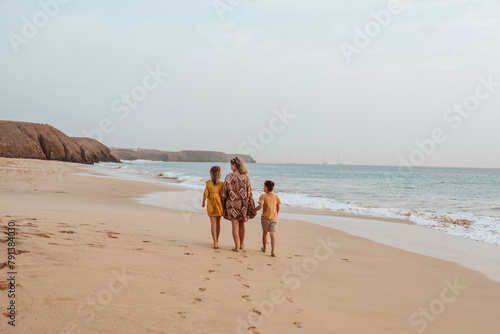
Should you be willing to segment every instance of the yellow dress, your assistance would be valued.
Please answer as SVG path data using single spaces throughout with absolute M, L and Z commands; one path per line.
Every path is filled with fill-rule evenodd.
M 223 209 L 221 197 L 222 197 L 223 182 L 218 180 L 216 185 L 214 185 L 212 180 L 206 181 L 206 186 L 203 197 L 205 199 L 207 199 L 207 210 L 208 216 L 223 216 Z

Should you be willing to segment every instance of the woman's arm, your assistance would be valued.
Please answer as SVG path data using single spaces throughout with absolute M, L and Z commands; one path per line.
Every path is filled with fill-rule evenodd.
M 224 204 L 226 200 L 229 189 L 229 182 L 228 178 L 229 174 L 227 175 L 226 176 L 223 185 L 222 193 L 221 195 L 222 203 Z

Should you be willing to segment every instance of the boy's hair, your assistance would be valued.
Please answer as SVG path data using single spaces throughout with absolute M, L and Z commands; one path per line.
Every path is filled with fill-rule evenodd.
M 264 182 L 264 186 L 268 189 L 268 191 L 272 192 L 274 188 L 275 183 L 273 181 L 267 180 Z

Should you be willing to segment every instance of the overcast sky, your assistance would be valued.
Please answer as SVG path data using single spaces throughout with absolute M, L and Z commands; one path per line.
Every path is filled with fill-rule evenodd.
M 26 1 L 0 0 L 0 119 L 47 123 L 72 136 L 91 135 L 109 146 L 153 148 L 174 151 L 187 149 L 214 150 L 230 153 L 253 153 L 258 162 L 321 163 L 324 159 L 329 163 L 341 162 L 347 164 L 500 167 L 500 43 L 500 0 L 404 0 L 398 1 L 358 0 L 216 0 L 58 0 Z

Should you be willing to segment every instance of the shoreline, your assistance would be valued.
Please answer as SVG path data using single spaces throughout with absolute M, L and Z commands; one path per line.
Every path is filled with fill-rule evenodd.
M 289 213 L 308 214 L 339 217 L 350 217 L 364 219 L 371 219 L 388 222 L 393 222 L 423 226 L 433 229 L 446 231 L 447 234 L 454 235 L 500 246 L 500 241 L 497 236 L 500 231 L 494 229 L 498 221 L 498 216 L 478 215 L 469 212 L 455 212 L 405 208 L 396 208 L 389 206 L 376 207 L 353 203 L 342 203 L 348 207 L 331 207 L 325 203 L 321 204 L 323 200 L 330 201 L 328 198 L 316 197 L 309 199 L 307 195 L 296 193 L 278 193 L 285 204 L 281 207 Z M 120 169 L 113 165 L 100 165 L 96 167 L 105 174 L 116 176 L 120 178 L 128 179 L 133 176 L 143 175 L 144 179 L 153 182 L 163 181 L 177 184 L 179 188 L 188 190 L 205 188 L 203 182 L 199 182 L 199 177 L 190 176 L 188 180 L 180 181 L 175 177 L 165 177 L 142 168 L 136 170 Z M 304 205 L 298 203 L 294 196 L 304 197 Z M 184 175 L 178 172 L 164 172 L 168 175 Z M 188 181 L 191 177 L 195 179 L 195 183 Z M 323 207 L 314 208 L 317 204 Z M 291 198 L 287 199 L 289 194 Z
M 295 208 L 284 205 L 279 218 L 298 220 L 308 224 L 314 224 L 346 232 L 355 236 L 362 237 L 389 246 L 427 256 L 453 262 L 486 275 L 490 279 L 500 283 L 500 246 L 459 236 L 448 234 L 443 231 L 400 219 L 375 217 L 362 215 L 337 213 L 311 209 Z M 180 190 L 173 195 L 170 191 L 147 194 L 143 197 L 136 199 L 139 203 L 176 210 L 180 212 L 204 213 L 205 209 L 201 208 L 202 192 L 196 189 L 182 186 L 176 186 Z M 132 175 L 133 179 L 139 182 L 150 182 L 161 184 L 162 179 L 145 175 Z M 174 186 L 179 183 L 172 180 L 164 183 Z M 124 173 L 116 173 L 117 177 L 122 176 L 129 176 Z
M 252 221 L 247 224 L 246 250 L 239 253 L 231 252 L 232 243 L 230 227 L 226 222 L 222 225 L 220 249 L 212 249 L 207 213 L 171 209 L 138 203 L 136 199 L 168 190 L 175 196 L 183 196 L 187 193 L 166 185 L 80 175 L 87 171 L 85 166 L 56 162 L 0 159 L 0 176 L 3 187 L 0 198 L 5 208 L 0 216 L 2 228 L 10 221 L 16 221 L 20 254 L 16 255 L 19 274 L 16 299 L 18 310 L 16 329 L 8 326 L 5 314 L 0 323 L 1 333 L 37 332 L 64 333 L 141 333 L 145 332 L 192 333 L 267 333 L 277 331 L 296 333 L 360 333 L 385 334 L 418 333 L 425 325 L 429 334 L 478 332 L 492 334 L 500 331 L 496 313 L 500 305 L 500 284 L 477 272 L 451 262 L 395 248 L 333 228 L 282 217 L 276 259 L 260 251 L 260 224 Z M 417 312 L 423 307 L 429 309 L 435 320 L 428 320 Z M 339 224 L 353 225 L 354 219 L 329 217 Z M 0 289 L 0 307 L 8 302 L 6 291 Z M 403 228 L 416 227 L 408 224 L 385 223 Z M 6 243 L 0 241 L 0 254 L 6 254 Z M 439 303 L 444 308 L 437 312 L 432 308 Z M 381 224 L 372 220 L 363 220 L 364 224 Z M 1 268 L 2 281 L 6 271 Z

